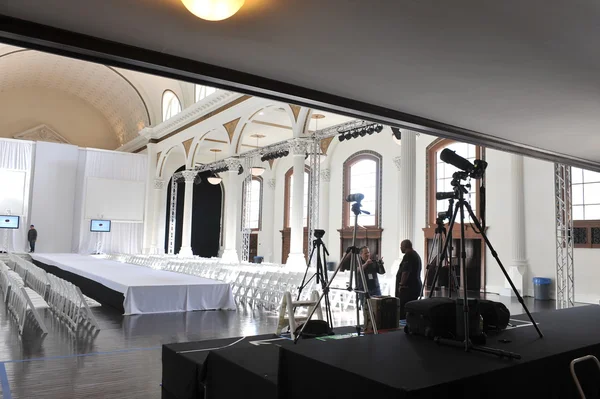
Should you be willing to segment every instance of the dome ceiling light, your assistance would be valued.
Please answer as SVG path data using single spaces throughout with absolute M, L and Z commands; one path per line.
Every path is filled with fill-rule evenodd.
M 213 171 L 213 175 L 207 178 L 207 180 L 210 184 L 215 185 L 221 184 L 222 178 L 218 177 Z M 214 153 L 214 158 L 216 163 L 216 157 L 218 152 L 222 152 L 221 151 L 220 149 L 213 148 L 209 150 Z
M 254 176 L 258 176 L 262 175 L 265 171 L 265 167 L 255 166 L 251 168 L 251 174 Z M 265 135 L 261 134 L 254 134 L 249 137 L 256 138 L 257 141 L 256 148 L 260 148 L 259 145 L 259 139 L 266 137 Z
M 194 15 L 202 19 L 210 21 L 220 21 L 229 18 L 238 12 L 240 8 L 244 5 L 245 0 L 181 0 L 185 7 Z

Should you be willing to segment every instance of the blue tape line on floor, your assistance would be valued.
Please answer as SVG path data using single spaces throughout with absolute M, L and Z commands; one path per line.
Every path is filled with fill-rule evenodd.
M 5 399 L 12 399 L 11 390 L 10 392 L 10 387 L 6 370 L 6 369 L 4 362 L 0 363 L 0 385 L 2 389 L 2 398 Z
M 40 358 L 36 358 L 15 360 L 11 360 L 5 361 L 1 363 L 3 368 L 5 363 L 19 363 L 35 361 L 40 361 L 55 360 L 72 358 L 81 357 L 103 355 L 107 355 L 112 354 L 133 352 L 140 351 L 152 350 L 156 350 L 161 349 L 160 345 L 159 347 L 135 348 L 126 349 L 110 351 L 102 352 L 97 352 L 81 354 L 61 356 L 57 356 Z

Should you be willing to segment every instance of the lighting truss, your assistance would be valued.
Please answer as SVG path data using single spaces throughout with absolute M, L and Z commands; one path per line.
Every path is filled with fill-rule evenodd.
M 309 252 L 314 235 L 314 230 L 318 228 L 319 220 L 320 180 L 320 167 L 321 145 L 321 139 L 314 138 L 310 144 L 309 154 L 310 158 L 310 185 L 308 210 L 309 214 L 308 238 L 307 242 L 309 243 Z M 313 261 L 316 261 L 316 257 L 313 257 Z
M 169 227 L 168 246 L 168 255 L 174 255 L 176 224 L 177 193 L 178 189 L 177 178 L 174 173 L 171 183 L 171 194 Z
M 573 250 L 574 245 L 573 238 L 572 200 L 571 183 L 571 167 L 563 164 L 555 164 L 555 215 L 556 237 L 556 306 L 559 310 L 561 308 L 574 307 L 574 273 Z
M 246 227 L 249 223 L 251 215 L 250 204 L 252 200 L 251 196 L 252 192 L 251 188 L 252 182 L 252 176 L 251 169 L 254 163 L 254 158 L 250 157 L 244 158 L 244 170 L 246 174 L 244 178 L 244 185 L 245 191 L 242 198 L 242 226 L 241 224 L 242 240 L 241 257 L 243 262 L 249 262 L 250 244 L 250 237 L 251 229 Z

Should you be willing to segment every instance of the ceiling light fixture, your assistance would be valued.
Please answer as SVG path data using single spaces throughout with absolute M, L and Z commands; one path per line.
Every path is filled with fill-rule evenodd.
M 240 8 L 244 5 L 245 0 L 181 0 L 185 7 L 194 15 L 202 19 L 210 21 L 220 21 L 229 18 L 238 12 Z
M 213 170 L 213 175 L 208 177 L 207 180 L 210 184 L 215 185 L 217 185 L 221 183 L 222 179 L 216 175 L 214 171 Z M 216 163 L 216 157 L 218 152 L 222 152 L 220 151 L 222 150 L 214 148 L 209 150 L 214 153 L 214 159 Z
M 368 125 L 357 127 L 352 128 L 345 130 L 338 130 L 339 135 L 338 138 L 340 142 L 344 141 L 348 141 L 352 139 L 352 138 L 365 137 L 367 134 L 370 135 L 381 132 L 383 129 L 383 124 L 371 123 Z
M 251 174 L 254 176 L 258 176 L 262 175 L 265 171 L 264 167 L 257 166 L 253 166 L 251 169 Z M 249 137 L 257 138 L 256 139 L 257 143 L 255 148 L 259 148 L 259 139 L 262 138 L 266 137 L 265 135 L 261 134 L 254 134 Z

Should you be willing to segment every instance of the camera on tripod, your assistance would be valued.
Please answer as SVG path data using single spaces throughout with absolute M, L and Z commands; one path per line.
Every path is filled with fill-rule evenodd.
M 325 230 L 319 229 L 315 229 L 314 232 L 314 237 L 318 239 L 324 238 Z

